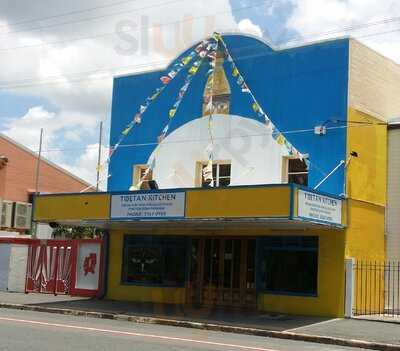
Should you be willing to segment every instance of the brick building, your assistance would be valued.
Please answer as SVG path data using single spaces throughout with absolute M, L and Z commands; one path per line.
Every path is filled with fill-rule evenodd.
M 0 133 L 0 199 L 3 204 L 3 217 L 6 210 L 4 205 L 7 201 L 10 207 L 14 202 L 23 203 L 28 203 L 32 202 L 32 196 L 35 192 L 36 182 L 35 178 L 37 162 L 37 154 L 17 142 Z M 90 184 L 62 168 L 47 160 L 42 158 L 40 166 L 39 192 L 44 193 L 52 193 L 79 192 L 83 190 L 90 191 Z M 8 221 L 4 222 L 2 218 L 0 228 L 8 230 L 15 227 Z

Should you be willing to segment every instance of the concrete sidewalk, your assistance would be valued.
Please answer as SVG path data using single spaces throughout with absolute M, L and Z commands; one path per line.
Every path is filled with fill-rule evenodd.
M 61 295 L 57 296 L 40 294 L 28 294 L 0 292 L 0 307 L 96 317 L 131 321 L 136 322 L 170 325 L 212 330 L 228 331 L 232 332 L 324 343 L 381 350 L 400 350 L 400 324 L 354 319 L 334 319 L 315 317 L 286 315 L 244 311 L 243 310 L 199 308 L 177 305 L 169 305 L 121 302 L 117 301 L 76 298 Z

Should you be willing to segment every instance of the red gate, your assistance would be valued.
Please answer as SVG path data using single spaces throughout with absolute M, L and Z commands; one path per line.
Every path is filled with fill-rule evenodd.
M 42 241 L 36 240 L 32 241 L 29 246 L 28 254 L 25 291 L 30 292 L 54 294 L 67 294 L 79 296 L 95 296 L 99 291 L 101 284 L 103 257 L 103 248 L 101 240 L 93 239 L 95 240 L 46 240 Z M 86 268 L 87 261 L 93 261 L 93 257 L 96 259 L 92 262 L 91 271 L 81 274 Z M 85 283 L 84 279 L 92 279 L 89 283 Z M 94 253 L 87 250 L 87 247 L 91 248 Z M 87 277 L 88 273 L 92 275 Z

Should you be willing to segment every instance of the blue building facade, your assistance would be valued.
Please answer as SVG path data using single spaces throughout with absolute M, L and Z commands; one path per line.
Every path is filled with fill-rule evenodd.
M 309 162 L 308 187 L 314 187 L 346 157 L 346 133 L 347 113 L 349 46 L 348 39 L 330 41 L 282 50 L 274 50 L 261 40 L 256 38 L 242 35 L 222 35 L 233 59 L 251 91 L 260 105 L 275 125 L 301 153 L 308 155 Z M 146 164 L 151 154 L 157 146 L 157 139 L 168 120 L 168 112 L 174 102 L 187 73 L 187 66 L 169 84 L 143 115 L 141 124 L 134 127 L 114 153 L 110 161 L 108 189 L 112 191 L 128 190 L 132 183 L 132 166 L 136 164 Z M 138 108 L 155 89 L 160 86 L 160 77 L 165 76 L 172 66 L 163 70 L 115 78 L 114 82 L 110 142 L 111 146 L 115 145 L 125 127 L 132 119 Z M 203 94 L 206 83 L 208 66 L 203 64 L 194 78 L 169 128 L 168 135 L 202 115 Z M 243 94 L 230 72 L 229 63 L 224 61 L 224 67 L 231 91 L 230 104 L 230 114 L 262 122 L 254 111 L 248 94 Z M 319 190 L 336 195 L 343 194 L 344 172 L 342 167 L 322 184 Z M 314 134 L 314 127 L 323 123 L 329 128 L 328 133 L 323 137 Z M 194 48 L 190 48 L 177 59 L 184 57 Z

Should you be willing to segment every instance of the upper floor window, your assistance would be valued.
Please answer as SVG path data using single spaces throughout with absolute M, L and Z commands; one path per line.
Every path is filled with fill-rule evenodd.
M 199 171 L 200 171 L 199 179 L 201 179 L 200 183 L 201 187 L 222 187 L 229 186 L 231 181 L 231 166 L 230 162 L 213 162 L 212 167 L 207 163 L 200 163 Z
M 285 158 L 284 163 L 284 180 L 289 183 L 293 183 L 305 186 L 309 185 L 308 184 L 308 168 L 304 159 L 303 160 L 295 158 Z
M 149 183 L 152 179 L 152 170 L 150 170 L 148 165 L 136 165 L 134 166 L 133 175 L 133 185 L 139 188 L 140 189 L 146 190 L 150 189 Z

